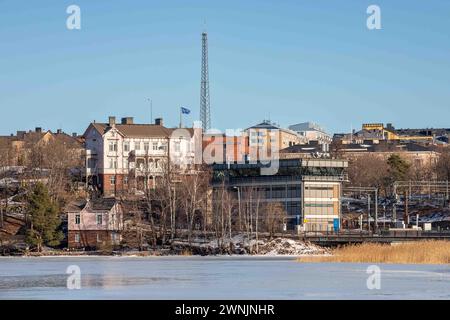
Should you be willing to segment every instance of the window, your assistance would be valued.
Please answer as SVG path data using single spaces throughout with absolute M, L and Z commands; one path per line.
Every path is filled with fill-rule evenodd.
M 80 215 L 78 214 L 76 215 L 75 216 L 75 224 L 79 225 L 80 223 Z
M 102 242 L 102 240 L 101 235 L 97 233 L 97 242 L 100 242 L 98 243 Z
M 144 142 L 144 151 L 147 152 L 149 151 L 149 143 L 148 142 Z
M 128 142 L 124 142 L 123 149 L 124 147 L 124 152 L 129 152 L 130 150 L 130 143 Z
M 111 234 L 111 240 L 112 242 L 116 242 L 118 238 L 117 236 L 119 236 L 114 232 L 112 233 Z
M 152 147 L 153 150 L 156 151 L 158 150 L 158 143 L 157 142 L 153 142 Z
M 110 179 L 110 183 L 111 185 L 115 185 L 116 183 L 116 177 L 115 176 L 111 176 Z
M 175 142 L 175 152 L 180 152 L 180 142 Z
M 318 208 L 327 207 L 333 207 L 333 204 L 331 203 L 305 203 L 305 207 L 314 207 Z
M 117 142 L 115 141 L 109 141 L 109 151 L 112 152 L 117 152 Z
M 117 159 L 111 158 L 110 157 L 109 163 L 109 167 L 112 169 L 117 169 Z
M 290 198 L 299 198 L 300 196 L 301 191 L 300 186 L 289 186 L 287 192 L 288 190 L 288 194 L 287 197 Z
M 80 234 L 76 233 L 74 235 L 74 241 L 77 243 L 81 242 L 80 241 Z
M 141 145 L 140 141 L 136 141 L 138 142 L 135 142 L 135 150 L 138 150 L 139 152 L 140 148 L 140 144 Z
M 88 168 L 95 168 L 97 163 L 96 159 L 92 158 L 89 158 L 88 161 Z
M 98 225 L 102 225 L 103 219 L 102 220 L 102 215 L 100 214 L 99 213 L 96 217 L 97 226 Z
M 164 151 L 166 151 L 167 147 L 167 144 L 166 143 L 162 143 L 160 149 Z
M 128 183 L 128 176 L 125 176 L 124 179 L 124 184 L 127 185 Z
M 281 187 L 277 186 L 273 186 L 275 187 L 272 187 L 272 198 L 285 198 L 286 196 L 286 187 L 282 186 Z

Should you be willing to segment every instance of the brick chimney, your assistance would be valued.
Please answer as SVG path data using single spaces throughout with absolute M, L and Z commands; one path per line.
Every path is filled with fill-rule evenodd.
M 134 123 L 133 119 L 134 121 L 133 117 L 125 117 L 121 119 L 121 124 L 126 125 L 130 125 Z
M 116 117 L 114 116 L 109 116 L 108 121 L 109 126 L 114 126 L 116 123 Z
M 36 127 L 35 130 L 36 133 L 41 133 L 42 132 L 42 128 L 40 127 Z
M 17 131 L 17 134 L 16 134 L 19 139 L 23 139 L 26 133 L 26 131 Z
M 155 125 L 163 126 L 163 118 L 156 118 L 155 121 Z

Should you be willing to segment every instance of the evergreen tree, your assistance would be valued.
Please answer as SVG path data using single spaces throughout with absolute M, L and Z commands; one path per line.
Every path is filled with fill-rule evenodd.
M 26 239 L 29 244 L 36 247 L 39 252 L 41 251 L 44 244 L 50 246 L 57 246 L 63 238 L 63 233 L 57 230 L 61 223 L 59 216 L 59 210 L 57 205 L 53 202 L 45 185 L 41 183 L 37 183 L 28 199 L 28 213 L 30 217 L 30 226 L 27 232 L 27 237 Z
M 387 163 L 389 167 L 388 168 L 388 175 L 392 183 L 393 182 L 401 180 L 406 180 L 408 176 L 410 168 L 410 164 L 403 159 L 397 154 L 393 154 L 388 158 Z

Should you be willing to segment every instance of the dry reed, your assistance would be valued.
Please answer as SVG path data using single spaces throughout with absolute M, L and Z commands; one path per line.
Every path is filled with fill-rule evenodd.
M 331 255 L 326 256 L 302 257 L 298 259 L 301 262 L 342 262 L 365 263 L 420 264 L 446 264 L 450 263 L 450 241 L 426 241 L 402 243 L 389 245 L 390 244 L 367 243 L 356 245 L 349 245 L 337 248 L 331 251 Z

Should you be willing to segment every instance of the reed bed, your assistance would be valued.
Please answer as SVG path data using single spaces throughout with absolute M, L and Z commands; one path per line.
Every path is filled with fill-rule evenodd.
M 426 241 L 402 243 L 389 245 L 390 244 L 367 243 L 356 245 L 349 245 L 337 248 L 332 250 L 331 255 L 323 256 L 300 257 L 298 260 L 301 262 L 341 262 L 364 263 L 377 263 L 400 264 L 450 264 L 450 241 L 440 241 Z

